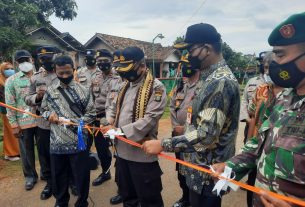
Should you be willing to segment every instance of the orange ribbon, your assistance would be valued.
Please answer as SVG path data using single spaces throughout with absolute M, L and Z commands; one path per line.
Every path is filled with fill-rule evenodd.
M 216 173 L 214 173 L 210 170 L 191 163 L 180 160 L 173 157 L 165 154 L 163 153 L 159 153 L 158 156 L 171 161 L 176 162 L 178 163 L 205 173 L 207 173 L 214 177 L 216 177 L 219 179 L 223 179 L 233 183 L 243 188 L 258 194 L 261 194 L 262 191 L 266 192 L 269 195 L 278 199 L 282 200 L 305 207 L 305 201 L 299 200 L 294 198 L 279 194 L 273 192 L 258 188 L 258 187 L 248 185 L 248 184 L 224 177 Z M 42 117 L 32 113 L 10 106 L 1 102 L 0 101 L 0 106 L 2 106 L 10 109 L 15 110 L 21 113 L 25 113 L 34 117 L 38 118 L 42 118 Z M 116 138 L 124 142 L 136 147 L 140 148 L 143 146 L 142 145 L 131 140 L 125 138 L 121 136 L 116 136 Z M 89 129 L 97 130 L 96 133 L 101 132 L 101 128 L 85 125 L 84 128 L 86 128 L 88 131 L 92 133 Z M 78 126 L 78 124 L 71 122 L 67 122 L 65 123 L 77 126 Z

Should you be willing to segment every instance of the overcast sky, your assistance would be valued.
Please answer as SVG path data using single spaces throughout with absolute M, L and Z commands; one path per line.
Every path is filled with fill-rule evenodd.
M 235 51 L 251 54 L 270 49 L 267 43 L 268 36 L 274 27 L 286 18 L 292 14 L 305 11 L 305 0 L 76 0 L 78 6 L 77 17 L 72 21 L 62 21 L 53 17 L 50 18 L 52 25 L 62 32 L 68 32 L 82 43 L 86 43 L 96 32 L 146 41 L 151 41 L 158 33 L 162 33 L 166 38 L 155 40 L 164 46 L 171 45 L 177 36 L 181 36 L 185 34 L 187 26 L 191 25 L 195 23 L 204 22 L 214 25 L 218 31 L 222 36 L 223 41 L 227 42 Z

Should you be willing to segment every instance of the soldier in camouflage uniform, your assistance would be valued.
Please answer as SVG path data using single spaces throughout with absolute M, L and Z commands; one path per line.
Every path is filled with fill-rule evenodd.
M 143 148 L 147 153 L 156 154 L 163 150 L 166 151 L 183 152 L 183 159 L 188 162 L 205 167 L 212 164 L 224 161 L 233 156 L 235 152 L 235 142 L 238 129 L 240 105 L 239 87 L 238 82 L 222 57 L 221 48 L 221 39 L 220 35 L 212 25 L 200 23 L 188 27 L 185 39 L 186 43 L 179 45 L 182 47 L 187 47 L 190 53 L 189 60 L 193 68 L 200 68 L 201 72 L 199 89 L 195 93 L 195 97 L 188 111 L 184 134 L 167 139 L 152 141 L 148 141 L 143 144 Z M 189 188 L 191 207 L 217 207 L 221 206 L 221 198 L 212 192 L 214 185 L 213 179 L 208 174 L 200 172 L 191 168 L 186 168 L 186 181 Z
M 57 78 L 57 77 L 54 71 L 53 60 L 55 59 L 55 55 L 60 52 L 58 48 L 50 46 L 45 46 L 37 49 L 37 57 L 39 61 L 42 66 L 38 72 L 34 73 L 31 79 L 31 83 L 29 93 L 25 98 L 26 104 L 33 107 L 37 107 L 37 114 L 41 114 L 41 102 L 47 89 Z M 37 136 L 38 134 L 37 145 L 39 158 L 41 169 L 41 178 L 47 181 L 47 184 L 41 193 L 40 198 L 43 200 L 47 199 L 52 196 L 51 168 L 50 157 L 50 123 L 43 119 L 38 119 L 38 123 Z
M 299 13 L 291 16 L 275 28 L 270 35 L 268 41 L 271 46 L 273 46 L 274 60 L 270 65 L 269 74 L 272 80 L 276 85 L 287 88 L 280 93 L 278 98 L 273 106 L 269 119 L 263 122 L 258 134 L 256 137 L 251 138 L 243 148 L 242 153 L 232 158 L 225 163 L 219 164 L 213 166 L 219 173 L 223 171 L 224 166 L 227 165 L 233 169 L 237 175 L 237 179 L 241 179 L 250 169 L 257 168 L 258 171 L 255 186 L 281 194 L 293 197 L 301 200 L 305 200 L 305 143 L 304 132 L 305 126 L 304 117 L 305 109 L 304 105 L 305 95 L 305 27 L 303 23 L 305 20 L 305 13 Z M 254 207 L 280 205 L 275 199 L 266 199 L 266 197 L 261 198 L 255 194 L 253 201 Z M 281 206 L 289 206 L 289 204 L 281 205 Z

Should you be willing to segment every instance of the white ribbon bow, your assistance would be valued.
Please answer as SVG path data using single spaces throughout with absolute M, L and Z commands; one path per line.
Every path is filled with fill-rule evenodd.
M 217 192 L 217 196 L 221 196 L 220 195 L 221 190 L 227 191 L 228 186 L 229 187 L 233 190 L 235 191 L 240 187 L 236 185 L 227 180 L 223 179 L 219 179 L 215 185 L 212 191 L 212 192 L 216 191 Z M 230 179 L 234 179 L 236 177 L 231 178 L 232 168 L 231 168 L 227 166 L 226 165 L 224 171 L 220 176 Z M 211 171 L 215 173 L 215 170 L 210 166 Z
M 121 136 L 125 134 L 123 133 L 122 133 L 121 129 L 115 130 L 116 129 L 111 129 L 107 131 L 105 135 L 108 135 L 111 140 L 114 140 L 115 138 L 115 136 Z

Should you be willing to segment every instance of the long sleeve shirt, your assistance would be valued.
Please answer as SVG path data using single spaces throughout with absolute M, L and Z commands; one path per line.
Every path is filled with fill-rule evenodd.
M 24 98 L 29 92 L 30 84 L 30 78 L 23 73 L 24 72 L 20 71 L 7 79 L 5 85 L 5 98 L 6 104 L 22 110 L 30 112 L 34 112 L 32 108 L 25 103 Z M 35 127 L 37 126 L 37 121 L 34 117 L 8 108 L 7 111 L 7 116 L 11 125 L 12 128 L 20 127 L 21 129 L 25 129 Z
M 262 123 L 258 135 L 250 139 L 242 149 L 242 153 L 235 156 L 226 162 L 233 170 L 237 174 L 236 179 L 240 179 L 252 169 L 257 168 L 257 176 L 255 186 L 288 196 L 291 196 L 301 200 L 305 200 L 305 141 L 304 137 L 305 127 L 305 98 L 299 97 L 293 89 L 284 89 L 278 96 L 275 104 L 268 109 L 262 111 L 271 110 L 269 118 Z M 254 195 L 253 203 L 255 207 L 263 206 L 258 195 Z
M 34 74 L 31 78 L 30 83 L 31 81 L 28 95 L 25 96 L 25 103 L 30 106 L 32 107 L 36 107 L 37 109 L 40 113 L 41 115 L 41 101 L 36 102 L 37 92 L 40 90 L 47 90 L 47 88 L 51 85 L 53 81 L 57 80 L 57 77 L 55 73 L 48 73 L 43 69 Z M 37 119 L 38 127 L 44 129 L 50 129 L 50 122 L 44 119 Z
M 129 87 L 126 92 L 122 103 L 118 123 L 118 127 L 120 127 L 127 138 L 133 141 L 137 142 L 141 142 L 147 139 L 157 139 L 158 125 L 160 119 L 164 111 L 166 103 L 166 92 L 165 88 L 162 83 L 158 80 L 154 78 L 152 95 L 150 97 L 148 101 L 147 107 L 143 118 L 140 118 L 134 122 L 132 120 L 132 116 L 134 112 L 134 104 L 137 93 L 139 89 L 144 82 L 144 77 L 137 82 L 131 82 Z M 132 146 L 117 139 L 117 148 L 118 156 L 124 159 L 136 162 L 153 162 L 157 160 L 157 156 L 152 156 L 147 154 L 141 149 Z
M 206 167 L 205 166 L 220 162 L 223 162 L 233 156 L 235 152 L 235 143 L 238 130 L 240 104 L 239 87 L 238 83 L 233 74 L 226 64 L 224 60 L 213 65 L 208 69 L 202 72 L 199 84 L 201 84 L 193 100 L 191 116 L 185 126 L 186 131 L 184 135 L 174 137 L 162 140 L 162 145 L 165 151 L 183 152 L 183 159 L 188 162 Z M 213 182 L 211 178 L 208 174 L 200 172 L 188 167 L 185 175 L 187 184 L 190 189 L 200 194 L 205 185 L 208 186 Z M 203 192 L 209 195 L 212 192 Z
M 58 80 L 50 86 L 47 90 L 44 96 L 41 106 L 44 118 L 48 119 L 50 114 L 54 111 L 58 117 L 62 117 L 70 120 L 75 123 L 79 123 L 81 119 L 84 121 L 84 124 L 90 124 L 95 120 L 96 114 L 91 92 L 89 94 L 89 90 L 75 81 L 73 81 L 66 87 L 61 84 L 59 80 Z M 79 152 L 79 149 L 77 148 L 78 140 L 78 132 L 76 126 L 66 126 L 54 124 L 51 124 L 50 143 L 50 154 L 70 154 Z M 59 91 L 59 88 L 62 88 L 69 97 L 72 102 L 74 102 L 83 113 L 81 117 L 80 117 L 71 110 L 69 103 Z M 88 133 L 86 129 L 83 129 L 83 136 L 85 143 L 88 137 Z

